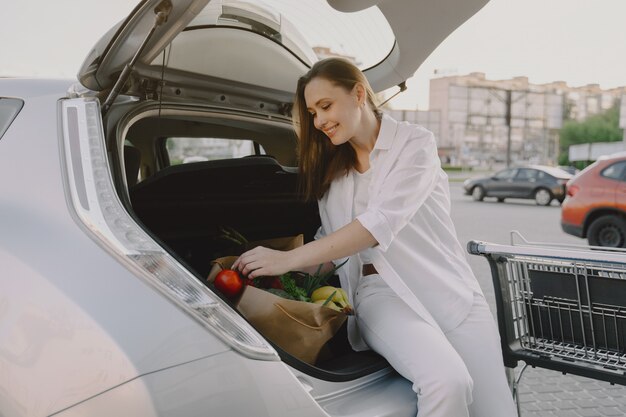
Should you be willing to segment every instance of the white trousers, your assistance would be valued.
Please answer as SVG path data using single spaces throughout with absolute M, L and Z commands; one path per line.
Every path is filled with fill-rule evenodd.
M 475 294 L 473 306 L 468 316 L 459 326 L 444 334 L 426 322 L 397 296 L 384 282 L 379 275 L 369 275 L 360 279 L 354 300 L 358 325 L 365 342 L 375 351 L 380 354 L 404 377 L 413 383 L 413 390 L 417 393 L 418 417 L 516 417 L 517 413 L 507 381 L 502 358 L 499 333 L 483 294 Z

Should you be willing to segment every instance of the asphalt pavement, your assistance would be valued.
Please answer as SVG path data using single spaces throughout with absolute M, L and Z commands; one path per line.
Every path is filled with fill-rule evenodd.
M 462 174 L 452 175 L 450 185 L 452 208 L 452 216 L 460 241 L 464 246 L 470 239 L 493 243 L 510 244 L 510 230 L 518 230 L 528 241 L 573 244 L 586 244 L 584 240 L 565 234 L 560 227 L 560 207 L 556 201 L 549 207 L 538 207 L 533 200 L 511 199 L 499 204 L 495 199 L 487 198 L 482 202 L 474 202 L 470 196 L 464 196 L 462 188 Z M 626 387 L 611 384 L 577 376 L 565 375 L 555 371 L 528 367 L 523 374 L 519 386 L 522 417 L 543 417 L 552 416 L 567 417 L 626 416 Z M 478 279 L 493 312 L 495 312 L 495 302 L 491 275 L 486 258 L 479 256 L 468 255 L 468 259 L 473 270 Z M 515 371 L 519 374 L 521 365 Z

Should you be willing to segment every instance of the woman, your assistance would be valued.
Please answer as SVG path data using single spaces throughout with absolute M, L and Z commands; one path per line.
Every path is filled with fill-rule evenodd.
M 355 350 L 373 349 L 384 357 L 401 375 L 410 380 L 418 395 L 418 417 L 511 417 L 517 414 L 506 380 L 497 329 L 479 285 L 467 262 L 450 217 L 450 203 L 447 177 L 441 168 L 433 134 L 420 126 L 397 122 L 378 112 L 371 89 L 363 73 L 348 61 L 332 58 L 317 62 L 298 82 L 295 104 L 295 125 L 300 141 L 300 182 L 306 199 L 318 199 L 322 225 L 313 242 L 285 253 L 260 247 L 242 254 L 233 266 L 250 278 L 312 268 L 323 263 L 330 269 L 330 261 L 341 262 L 348 257 L 348 263 L 338 271 L 342 287 L 346 290 L 357 314 L 348 321 L 349 340 Z

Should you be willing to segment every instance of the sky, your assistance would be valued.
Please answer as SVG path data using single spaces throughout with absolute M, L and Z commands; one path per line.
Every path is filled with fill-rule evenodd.
M 390 102 L 396 108 L 424 110 L 428 108 L 428 88 L 430 79 L 442 75 L 463 75 L 472 72 L 483 72 L 488 79 L 506 79 L 516 76 L 527 76 L 531 83 L 539 84 L 554 81 L 564 81 L 572 87 L 595 83 L 606 89 L 626 85 L 626 34 L 623 23 L 626 12 L 626 0 L 492 0 L 485 7 L 448 37 L 429 57 L 408 82 L 408 90 Z M 2 13 L 0 17 L 0 76 L 25 76 L 75 78 L 80 66 L 91 48 L 106 31 L 130 12 L 136 4 L 136 0 L 32 0 L 10 1 L 2 1 Z

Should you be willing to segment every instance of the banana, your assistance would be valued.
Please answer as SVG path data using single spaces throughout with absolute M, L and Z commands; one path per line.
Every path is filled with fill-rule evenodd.
M 329 298 L 334 292 L 336 294 L 332 296 L 332 301 L 341 301 L 343 297 L 342 296 L 339 291 L 339 289 L 331 286 L 325 286 L 317 289 L 311 294 L 311 299 L 314 301 L 321 300 L 325 300 Z
M 311 294 L 311 300 L 317 304 L 323 304 L 332 296 L 331 300 L 326 305 L 326 306 L 345 313 L 347 314 L 351 314 L 353 310 L 348 301 L 347 293 L 343 289 L 330 286 L 325 286 L 317 289 Z
M 342 297 L 345 304 L 348 305 L 349 305 L 347 293 L 341 288 L 338 289 L 338 290 Z
M 353 313 L 353 309 L 351 305 L 349 304 L 348 297 L 345 291 L 341 288 L 339 288 L 339 291 L 343 299 L 343 306 L 342 311 L 347 314 L 351 314 Z
M 327 307 L 337 311 L 342 311 L 342 307 L 341 309 L 338 305 L 331 301 L 332 302 L 330 302 L 323 306 L 326 307 Z M 316 304 L 318 304 L 322 305 L 325 303 L 325 299 L 321 299 L 313 302 Z

